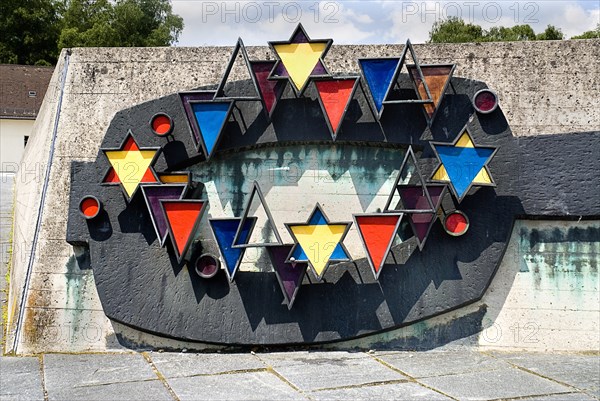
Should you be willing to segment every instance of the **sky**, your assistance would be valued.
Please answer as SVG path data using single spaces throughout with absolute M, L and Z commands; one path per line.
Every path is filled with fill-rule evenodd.
M 185 26 L 176 46 L 200 46 L 204 45 L 231 46 L 241 37 L 246 45 L 266 45 L 267 41 L 288 40 L 298 22 L 302 23 L 310 37 L 314 39 L 331 38 L 338 44 L 384 44 L 405 43 L 408 38 L 414 43 L 425 43 L 434 22 L 450 16 L 458 16 L 466 21 L 480 25 L 486 29 L 495 26 L 531 25 L 536 33 L 542 32 L 549 23 L 560 28 L 567 38 L 595 28 L 600 22 L 600 0 L 554 1 L 401 1 L 380 0 L 360 1 L 353 0 L 321 1 L 221 1 L 173 0 L 173 12 L 183 17 Z

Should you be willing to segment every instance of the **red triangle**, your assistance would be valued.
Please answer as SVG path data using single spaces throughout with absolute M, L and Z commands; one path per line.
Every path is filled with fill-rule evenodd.
M 134 136 L 129 135 L 125 142 L 125 143 L 122 150 L 127 151 L 139 151 L 139 148 L 133 137 Z
M 140 181 L 142 183 L 154 183 L 158 182 L 158 181 L 152 172 L 150 168 L 147 168 L 146 173 L 145 171 L 144 175 Z
M 103 181 L 103 183 L 119 183 L 121 182 L 113 167 L 110 167 L 110 168 Z
M 251 64 L 252 70 L 256 78 L 260 94 L 265 104 L 268 113 L 270 114 L 273 109 L 275 104 L 281 93 L 284 86 L 281 81 L 273 80 L 268 80 L 268 77 L 276 61 L 253 61 Z
M 339 79 L 324 81 L 317 81 L 315 82 L 318 92 L 323 104 L 328 119 L 331 125 L 334 134 L 336 133 L 340 124 L 345 111 L 348 105 L 357 79 L 355 78 L 350 78 L 346 79 Z
M 355 216 L 357 226 L 360 232 L 368 256 L 371 261 L 376 273 L 378 273 L 380 269 L 384 264 L 388 249 L 396 233 L 401 215 L 389 215 L 383 214 L 381 215 Z
M 180 258 L 185 251 L 194 233 L 194 229 L 198 220 L 201 216 L 205 203 L 204 201 L 191 201 L 162 201 L 163 206 L 172 237 L 178 257 Z

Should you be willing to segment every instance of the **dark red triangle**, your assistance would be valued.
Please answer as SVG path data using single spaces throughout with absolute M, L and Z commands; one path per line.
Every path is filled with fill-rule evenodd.
M 269 80 L 267 79 L 276 61 L 251 61 L 251 67 L 256 79 L 261 97 L 263 100 L 268 114 L 271 114 L 272 111 L 285 86 L 284 82 L 276 80 Z

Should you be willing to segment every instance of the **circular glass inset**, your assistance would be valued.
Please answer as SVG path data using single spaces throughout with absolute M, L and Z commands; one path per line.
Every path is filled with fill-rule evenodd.
M 466 233 L 469 227 L 469 220 L 467 216 L 463 212 L 459 211 L 454 211 L 445 216 L 443 224 L 444 229 L 449 235 L 456 236 L 460 236 Z
M 173 126 L 173 122 L 170 116 L 163 113 L 159 113 L 154 116 L 153 117 L 150 124 L 152 129 L 153 133 L 159 136 L 165 136 L 171 133 Z
M 99 213 L 101 209 L 101 204 L 99 200 L 95 197 L 90 195 L 83 198 L 79 205 L 79 209 L 84 218 L 88 219 L 92 219 L 96 217 Z
M 491 90 L 487 89 L 482 89 L 475 94 L 473 98 L 473 105 L 477 112 L 484 114 L 492 113 L 498 106 L 498 98 L 495 92 Z
M 203 254 L 196 260 L 195 265 L 195 270 L 198 275 L 203 278 L 211 278 L 215 276 L 220 268 L 220 264 L 218 259 L 212 255 L 208 254 Z

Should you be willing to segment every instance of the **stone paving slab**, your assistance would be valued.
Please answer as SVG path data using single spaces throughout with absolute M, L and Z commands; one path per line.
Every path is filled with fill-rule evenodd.
M 62 354 L 46 354 L 44 358 L 44 375 L 46 388 L 50 397 L 58 393 L 63 393 L 65 389 L 114 384 L 116 383 L 145 381 L 159 379 L 150 366 L 141 354 L 80 354 L 76 355 Z
M 173 398 L 168 391 L 160 381 L 157 379 L 149 381 L 123 382 L 102 385 L 80 386 L 69 386 L 65 383 L 59 387 L 48 389 L 48 401 L 60 400 L 69 401 L 74 401 L 125 400 L 142 400 L 173 401 Z
M 459 400 L 491 400 L 532 396 L 539 396 L 553 394 L 568 393 L 574 390 L 571 388 L 523 371 L 516 368 L 505 368 L 497 370 L 484 371 L 433 377 L 419 379 L 419 382 L 423 383 L 430 387 Z
M 244 354 L 215 354 L 161 353 L 150 353 L 149 356 L 156 367 L 164 377 L 169 378 L 214 374 L 226 372 L 260 369 L 265 369 L 266 365 L 258 358 L 250 353 Z
M 596 355 L 550 354 L 502 353 L 496 352 L 492 354 L 500 359 L 507 361 L 515 365 L 532 371 L 544 376 L 569 385 L 600 398 L 600 357 Z
M 386 353 L 381 355 L 375 354 L 374 356 L 379 359 L 415 378 L 439 376 L 481 371 L 487 371 L 511 367 L 508 363 L 475 351 L 450 352 L 430 351 L 428 352 L 404 352 Z
M 0 357 L 0 400 L 43 400 L 44 397 L 42 383 L 42 376 L 38 357 Z
M 182 377 L 169 379 L 168 383 L 181 401 L 192 400 L 230 401 L 241 400 L 309 400 L 306 396 L 295 390 L 272 373 L 264 371 L 260 372 L 237 373 L 206 376 Z
M 526 401 L 597 401 L 597 398 L 592 397 L 583 393 L 570 393 L 572 394 L 567 394 L 547 395 L 540 397 L 527 398 Z
M 452 400 L 441 394 L 426 388 L 416 383 L 410 382 L 401 383 L 388 384 L 327 390 L 311 392 L 310 397 L 316 401 L 337 401 L 382 400 L 425 400 L 429 401 L 446 400 Z
M 356 353 L 342 352 L 295 352 L 289 353 L 258 354 L 259 358 L 264 361 L 296 387 L 304 391 L 311 391 L 319 389 L 325 389 L 348 386 L 353 386 L 388 381 L 407 380 L 407 377 L 386 367 L 366 354 L 361 352 Z

